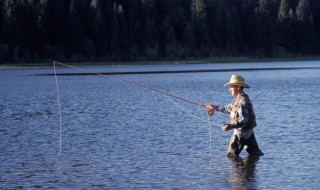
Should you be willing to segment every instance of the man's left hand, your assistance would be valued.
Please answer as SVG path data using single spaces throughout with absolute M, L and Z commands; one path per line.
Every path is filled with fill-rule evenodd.
M 231 129 L 231 128 L 230 124 L 223 124 L 222 129 L 222 131 L 227 131 Z

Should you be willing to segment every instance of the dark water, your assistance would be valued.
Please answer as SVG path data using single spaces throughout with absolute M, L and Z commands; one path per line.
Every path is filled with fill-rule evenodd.
M 102 71 L 171 70 L 200 69 L 227 69 L 222 72 L 128 75 L 117 75 L 116 77 L 144 85 L 200 103 L 213 103 L 223 105 L 232 101 L 232 97 L 224 85 L 234 73 L 243 75 L 252 87 L 245 91 L 249 94 L 254 104 L 258 126 L 255 131 L 258 142 L 265 155 L 259 158 L 248 157 L 244 150 L 241 154 L 242 160 L 230 160 L 224 157 L 231 131 L 226 133 L 211 124 L 211 142 L 207 113 L 194 105 L 179 101 L 173 101 L 162 95 L 101 76 L 58 76 L 62 112 L 61 145 L 61 153 L 59 157 L 60 131 L 56 87 L 54 76 L 37 76 L 33 74 L 52 73 L 53 69 L 9 70 L 0 70 L 0 189 L 316 189 L 320 184 L 320 156 L 318 152 L 320 140 L 319 116 L 318 109 L 320 101 L 319 91 L 320 79 L 320 61 L 307 62 L 228 64 L 182 65 L 166 66 L 90 67 L 86 68 L 97 72 Z M 255 70 L 227 71 L 228 69 L 247 68 L 290 68 L 308 67 L 303 69 Z M 217 112 L 210 122 L 218 124 L 228 120 L 227 116 Z M 59 67 L 57 72 L 79 72 L 74 69 Z

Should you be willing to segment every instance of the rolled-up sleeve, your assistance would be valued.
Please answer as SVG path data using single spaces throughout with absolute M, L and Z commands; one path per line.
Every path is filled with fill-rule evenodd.
M 230 105 L 222 106 L 217 106 L 215 110 L 221 112 L 228 114 L 230 114 L 230 113 L 232 109 L 232 104 L 228 104 Z

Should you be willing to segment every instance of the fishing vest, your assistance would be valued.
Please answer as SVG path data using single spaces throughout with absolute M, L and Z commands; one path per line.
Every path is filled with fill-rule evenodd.
M 235 123 L 239 118 L 239 112 L 238 114 L 239 106 L 238 108 L 239 103 L 243 98 L 247 98 L 248 99 L 250 103 L 249 112 L 249 120 L 247 124 L 241 128 L 242 132 L 243 130 L 254 129 L 252 128 L 256 127 L 256 120 L 252 105 L 250 100 L 247 94 L 242 94 L 235 99 L 232 104 L 232 109 L 230 114 L 230 118 L 231 124 Z

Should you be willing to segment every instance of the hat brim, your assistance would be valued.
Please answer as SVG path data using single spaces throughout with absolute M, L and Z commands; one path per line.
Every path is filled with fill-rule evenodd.
M 223 86 L 228 86 L 232 85 L 241 86 L 245 88 L 250 88 L 249 85 L 248 85 L 244 83 L 227 83 Z

